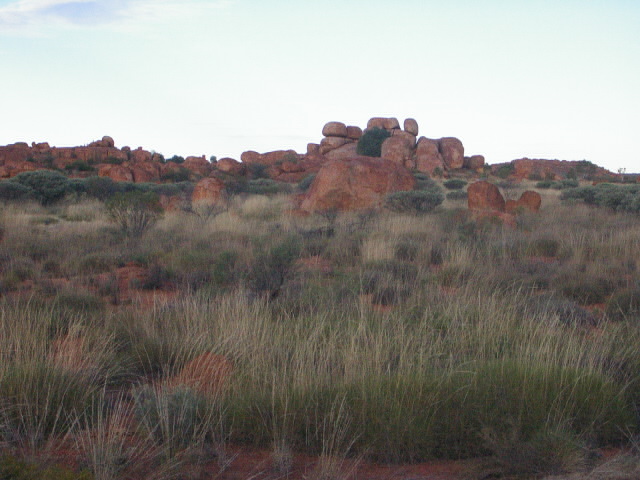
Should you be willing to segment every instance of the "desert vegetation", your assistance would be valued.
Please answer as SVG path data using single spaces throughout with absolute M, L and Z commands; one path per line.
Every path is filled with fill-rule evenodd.
M 543 207 L 539 213 L 521 213 L 514 228 L 491 219 L 477 220 L 466 210 L 465 180 L 437 182 L 419 173 L 417 190 L 390 195 L 382 210 L 294 215 L 287 194 L 258 180 L 206 215 L 187 210 L 161 213 L 156 199 L 163 188 L 186 192 L 192 185 L 128 185 L 95 177 L 69 181 L 49 172 L 45 183 L 26 176 L 0 184 L 0 478 L 218 478 L 231 463 L 237 446 L 265 449 L 272 453 L 266 470 L 274 479 L 290 474 L 294 455 L 302 453 L 318 457 L 310 477 L 320 479 L 344 478 L 355 460 L 408 464 L 438 459 L 483 459 L 467 478 L 571 476 L 578 478 L 637 478 L 640 462 L 634 453 L 640 424 L 640 313 L 638 189 L 628 186 L 596 186 L 543 190 Z M 219 362 L 203 376 L 188 373 L 203 358 Z M 622 449 L 614 461 L 604 462 L 601 451 L 611 447 Z M 524 186 L 517 184 L 504 192 L 516 199 Z

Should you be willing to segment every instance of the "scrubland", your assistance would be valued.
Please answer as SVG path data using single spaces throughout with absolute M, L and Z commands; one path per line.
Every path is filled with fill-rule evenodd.
M 232 445 L 270 450 L 272 478 L 286 477 L 297 452 L 319 458 L 309 477 L 328 480 L 346 477 L 345 465 L 353 459 L 391 463 L 480 458 L 483 465 L 467 477 L 542 478 L 639 478 L 640 456 L 636 456 L 640 400 L 640 217 L 560 200 L 558 191 L 544 191 L 542 211 L 518 216 L 516 229 L 470 217 L 464 200 L 450 199 L 431 213 L 416 216 L 382 211 L 293 216 L 286 195 L 235 197 L 227 208 L 207 214 L 167 213 L 140 237 L 128 236 L 110 222 L 103 203 L 82 198 L 47 206 L 24 203 L 4 203 L 0 213 L 0 470 L 22 472 L 0 478 L 216 478 L 233 462 Z M 233 367 L 215 389 L 206 394 L 173 381 L 186 363 L 207 351 L 225 357 Z M 619 448 L 615 459 L 606 462 L 601 452 Z M 215 463 L 217 475 L 204 468 Z M 515 196 L 524 187 L 505 192 Z

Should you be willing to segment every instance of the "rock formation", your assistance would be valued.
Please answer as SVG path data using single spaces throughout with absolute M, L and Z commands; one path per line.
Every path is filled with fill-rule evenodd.
M 371 208 L 379 205 L 387 193 L 403 190 L 410 190 L 414 187 L 415 181 L 411 173 L 401 166 L 389 160 L 366 157 L 353 157 L 348 159 L 329 161 L 322 166 L 301 205 L 301 209 L 308 212 L 332 210 L 347 210 Z
M 468 186 L 467 192 L 468 196 L 468 209 L 477 211 L 486 210 L 500 212 L 505 212 L 505 200 L 497 186 L 485 181 L 478 181 Z

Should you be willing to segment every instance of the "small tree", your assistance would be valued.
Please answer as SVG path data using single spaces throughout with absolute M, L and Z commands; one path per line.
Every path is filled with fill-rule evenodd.
M 162 208 L 160 204 L 158 195 L 153 192 L 130 191 L 125 193 L 119 193 L 113 196 L 106 204 L 107 212 L 110 219 L 119 226 L 126 235 L 136 238 L 140 237 L 145 231 L 155 224 L 162 214 Z

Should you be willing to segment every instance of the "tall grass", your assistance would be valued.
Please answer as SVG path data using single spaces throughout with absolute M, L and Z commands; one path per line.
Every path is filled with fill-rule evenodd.
M 299 218 L 288 215 L 285 197 L 257 197 L 234 200 L 228 210 L 207 218 L 178 214 L 167 215 L 132 249 L 122 253 L 116 234 L 100 235 L 103 216 L 92 207 L 68 209 L 64 215 L 88 218 L 81 221 L 65 220 L 58 211 L 24 209 L 18 216 L 1 215 L 5 238 L 0 247 L 0 274 L 5 278 L 16 255 L 29 259 L 36 287 L 53 274 L 43 264 L 55 256 L 61 272 L 96 297 L 95 277 L 129 261 L 165 268 L 175 296 L 142 309 L 132 306 L 79 308 L 61 293 L 52 304 L 44 293 L 25 303 L 12 294 L 0 301 L 0 434 L 3 440 L 36 449 L 58 437 L 75 436 L 98 478 L 117 476 L 114 464 L 127 440 L 122 430 L 145 438 L 173 462 L 195 446 L 220 450 L 226 441 L 271 448 L 276 472 L 288 473 L 292 451 L 303 451 L 320 456 L 317 478 L 333 478 L 344 466 L 347 455 L 394 462 L 493 455 L 505 464 L 517 444 L 530 460 L 530 473 L 559 472 L 581 462 L 571 460 L 583 447 L 619 444 L 638 431 L 640 352 L 640 328 L 634 317 L 611 323 L 605 315 L 589 317 L 579 295 L 569 298 L 565 286 L 578 277 L 588 291 L 602 276 L 616 292 L 637 286 L 637 259 L 640 255 L 638 218 L 581 207 L 548 206 L 537 216 L 521 217 L 518 229 L 472 221 L 464 212 L 438 212 L 418 218 L 386 214 Z M 187 362 L 207 351 L 225 356 L 234 367 L 218 397 L 205 399 L 168 387 Z M 304 270 L 290 257 L 276 296 L 256 295 L 253 290 L 258 262 L 285 238 L 296 238 L 295 256 L 320 258 L 332 266 L 328 271 Z M 50 362 L 62 345 L 76 345 L 81 362 Z M 138 404 L 137 422 L 127 422 L 126 398 Z M 56 224 L 30 223 L 44 212 L 59 219 Z M 115 405 L 102 392 L 106 386 L 122 393 Z M 568 452 L 554 460 L 552 452 Z

